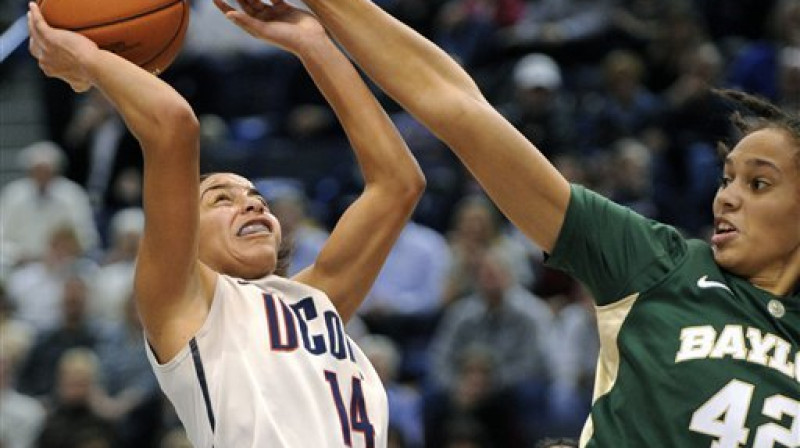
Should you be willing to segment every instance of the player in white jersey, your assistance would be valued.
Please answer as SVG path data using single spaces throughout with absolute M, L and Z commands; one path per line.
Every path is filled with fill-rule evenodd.
M 351 142 L 365 181 L 364 191 L 343 214 L 314 264 L 290 280 L 276 275 L 281 245 L 281 226 L 251 182 L 235 174 L 217 173 L 201 179 L 199 175 L 198 121 L 187 102 L 165 82 L 75 33 L 48 27 L 35 3 L 29 5 L 30 50 L 46 75 L 66 80 L 78 93 L 96 86 L 118 109 L 141 144 L 145 160 L 144 188 L 145 228 L 138 257 L 135 282 L 137 304 L 149 345 L 149 356 L 165 393 L 174 405 L 196 447 L 381 447 L 387 444 L 388 415 L 385 392 L 373 368 L 355 344 L 344 334 L 344 324 L 360 305 L 424 189 L 424 177 L 398 132 L 346 57 L 336 47 L 314 17 L 281 2 L 236 13 L 217 1 L 228 17 L 252 35 L 275 44 L 297 55 L 333 108 Z

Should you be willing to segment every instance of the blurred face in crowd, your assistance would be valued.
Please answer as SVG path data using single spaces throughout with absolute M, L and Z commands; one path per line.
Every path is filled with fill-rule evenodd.
M 74 358 L 64 360 L 59 366 L 58 387 L 59 400 L 63 405 L 70 406 L 82 405 L 88 403 L 93 388 L 95 384 L 95 375 L 94 366 L 84 358 L 80 357 L 72 357 Z
M 465 204 L 457 213 L 455 229 L 461 237 L 467 240 L 475 242 L 487 242 L 494 236 L 495 228 L 492 213 L 484 204 L 476 201 Z
M 757 284 L 768 284 L 776 280 L 779 275 L 800 263 L 800 146 L 787 131 L 775 128 L 767 128 L 749 134 L 734 147 L 725 160 L 722 181 L 713 204 L 713 210 L 715 218 L 712 244 L 715 258 L 720 266 Z
M 510 286 L 512 279 L 510 270 L 505 260 L 498 254 L 491 251 L 487 251 L 482 255 L 478 265 L 477 278 L 477 287 L 481 292 L 484 299 L 488 301 L 490 306 L 495 306 L 502 302 L 503 295 L 506 289 Z
M 240 176 L 229 173 L 216 173 L 203 180 L 200 185 L 199 252 L 199 259 L 217 272 L 246 279 L 258 278 L 273 272 L 277 264 L 277 256 L 281 238 L 281 227 L 276 218 L 270 211 L 265 200 L 255 189 L 250 181 Z

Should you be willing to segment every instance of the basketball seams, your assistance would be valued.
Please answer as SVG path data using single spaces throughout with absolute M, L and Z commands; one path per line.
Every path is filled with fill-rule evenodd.
M 182 3 L 182 8 L 181 21 L 176 32 L 161 50 L 151 58 L 141 64 L 143 67 L 148 65 L 162 56 L 166 51 L 170 49 L 173 44 L 180 35 L 185 32 L 184 28 L 184 24 L 189 17 L 187 10 L 189 7 L 185 0 L 177 0 L 176 2 L 169 5 L 170 7 L 178 3 Z M 160 71 L 163 69 L 156 66 L 155 70 Z
M 175 0 L 169 3 L 150 10 L 145 11 L 123 18 L 112 20 L 114 21 L 103 22 L 95 24 L 87 25 L 76 28 L 66 28 L 72 31 L 79 32 L 96 28 L 118 24 L 133 20 L 155 13 L 168 9 L 176 5 L 184 2 L 184 0 Z M 41 0 L 40 5 L 44 3 L 47 0 Z

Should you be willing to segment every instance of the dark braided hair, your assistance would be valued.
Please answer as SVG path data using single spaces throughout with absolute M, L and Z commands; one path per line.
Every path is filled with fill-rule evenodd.
M 744 136 L 760 130 L 770 128 L 784 130 L 794 143 L 795 158 L 800 168 L 800 118 L 785 111 L 765 99 L 741 91 L 730 89 L 712 89 L 713 93 L 731 102 L 736 109 L 731 118 L 732 123 Z M 730 148 L 724 144 L 719 144 L 721 156 L 730 153 Z M 743 115 L 743 109 L 748 115 Z

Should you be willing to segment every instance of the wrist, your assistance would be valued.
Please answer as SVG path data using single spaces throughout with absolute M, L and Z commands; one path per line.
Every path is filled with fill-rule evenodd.
M 296 50 L 296 54 L 302 61 L 307 62 L 328 58 L 332 51 L 338 50 L 332 39 L 326 36 L 316 36 L 313 38 L 304 39 L 298 46 Z
M 97 72 L 103 65 L 102 60 L 102 54 L 106 51 L 94 46 L 85 45 L 81 47 L 74 52 L 73 56 L 77 62 L 77 66 L 87 80 L 93 84 L 97 76 Z

